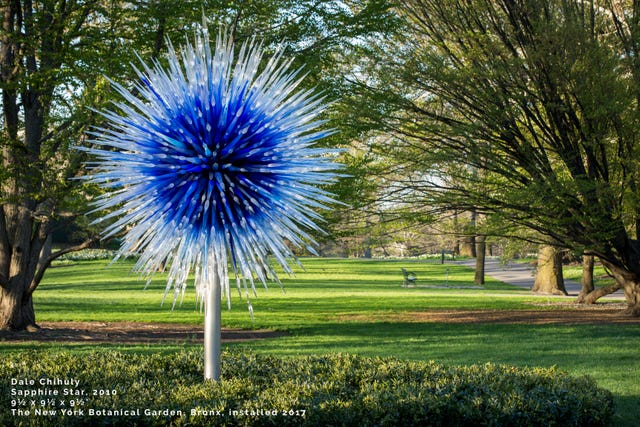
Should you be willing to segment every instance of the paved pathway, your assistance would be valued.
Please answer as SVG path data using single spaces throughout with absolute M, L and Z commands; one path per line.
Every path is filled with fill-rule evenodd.
M 498 260 L 488 259 L 485 265 L 485 274 L 500 281 L 528 289 L 532 288 L 534 281 L 534 272 L 532 267 L 525 263 L 513 263 L 501 264 Z M 576 297 L 579 293 L 581 289 L 581 283 L 572 280 L 564 279 L 565 288 L 570 297 Z M 624 295 L 621 289 L 603 298 L 609 298 L 624 299 Z M 475 259 L 460 261 L 461 264 L 475 269 Z

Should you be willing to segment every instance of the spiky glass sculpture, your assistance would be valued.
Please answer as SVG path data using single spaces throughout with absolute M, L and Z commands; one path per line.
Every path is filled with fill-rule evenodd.
M 221 31 L 212 52 L 207 29 L 203 28 L 196 33 L 194 44 L 187 42 L 179 53 L 169 44 L 167 69 L 156 62 L 136 70 L 139 80 L 131 89 L 112 83 L 124 100 L 115 104 L 116 110 L 102 112 L 108 123 L 92 132 L 94 147 L 85 149 L 98 158 L 88 179 L 106 189 L 107 193 L 96 202 L 97 210 L 110 211 L 100 219 L 118 218 L 104 230 L 104 238 L 126 231 L 119 254 L 140 253 L 137 270 L 150 276 L 162 266 L 169 265 L 166 295 L 173 288 L 173 303 L 184 292 L 189 274 L 194 271 L 196 288 L 205 310 L 205 378 L 219 379 L 220 305 L 224 294 L 229 305 L 229 264 L 239 292 L 255 291 L 255 282 L 277 277 L 266 257 L 272 256 L 286 272 L 291 272 L 287 259 L 294 258 L 286 242 L 314 251 L 309 230 L 318 230 L 318 210 L 334 200 L 320 187 L 336 178 L 335 150 L 312 147 L 330 131 L 320 130 L 323 121 L 317 118 L 325 106 L 323 99 L 309 91 L 296 91 L 302 78 L 279 53 L 264 61 L 261 46 L 253 41 L 242 45 L 236 55 L 233 44 Z

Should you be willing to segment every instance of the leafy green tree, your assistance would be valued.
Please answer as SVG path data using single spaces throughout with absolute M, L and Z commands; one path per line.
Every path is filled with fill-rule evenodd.
M 0 318 L 0 328 L 23 328 L 35 325 L 32 296 L 51 260 L 61 252 L 50 254 L 50 247 L 53 219 L 64 211 L 73 191 L 69 191 L 67 178 L 73 175 L 74 162 L 69 159 L 69 144 L 73 137 L 78 135 L 86 122 L 81 118 L 86 112 L 80 112 L 74 104 L 78 101 L 77 91 L 84 92 L 87 97 L 96 98 L 100 90 L 98 80 L 91 86 L 82 86 L 79 82 L 87 77 L 87 70 L 96 58 L 81 55 L 88 34 L 83 30 L 92 24 L 101 27 L 99 16 L 106 10 L 97 11 L 95 2 L 45 2 L 34 5 L 30 2 L 8 1 L 1 5 L 2 31 L 0 35 L 0 80 L 2 95 L 2 131 L 0 138 L 2 173 L 0 177 Z
M 193 21 L 190 17 L 180 19 L 170 14 L 178 9 L 182 16 L 187 9 L 202 15 L 202 10 L 193 2 L 54 1 L 40 2 L 9 0 L 0 5 L 2 28 L 0 35 L 0 90 L 2 94 L 2 129 L 0 133 L 0 290 L 0 328 L 23 329 L 36 327 L 32 296 L 52 261 L 65 253 L 86 247 L 96 239 L 89 230 L 86 241 L 52 252 L 51 248 L 52 234 L 59 225 L 71 222 L 88 210 L 86 201 L 96 190 L 69 180 L 82 171 L 84 158 L 72 149 L 72 145 L 85 143 L 87 128 L 100 119 L 89 107 L 98 108 L 109 101 L 112 93 L 105 75 L 124 82 L 131 73 L 130 61 L 134 58 L 134 52 L 158 58 L 163 45 L 159 43 L 169 32 L 168 23 L 170 19 L 174 29 L 183 29 Z
M 95 195 L 96 190 L 69 179 L 83 174 L 85 157 L 69 147 L 75 144 L 87 144 L 85 130 L 102 119 L 88 107 L 99 109 L 114 97 L 106 76 L 124 85 L 131 85 L 132 63 L 136 63 L 136 53 L 145 59 L 156 58 L 161 64 L 168 39 L 177 46 L 205 15 L 212 31 L 218 23 L 229 31 L 237 44 L 254 36 L 261 40 L 267 50 L 285 46 L 285 55 L 295 56 L 295 66 L 304 66 L 309 84 L 319 87 L 330 100 L 337 100 L 342 90 L 342 77 L 353 62 L 353 53 L 390 25 L 388 1 L 383 0 L 343 1 L 305 0 L 239 0 L 206 2 L 193 0 L 181 1 L 159 0 L 105 1 L 54 0 L 39 2 L 24 0 L 6 0 L 0 6 L 0 82 L 2 117 L 0 138 L 0 328 L 23 329 L 36 327 L 32 297 L 51 262 L 63 253 L 85 247 L 94 239 L 90 232 L 87 241 L 51 252 L 51 236 L 57 224 L 73 221 L 88 210 L 86 201 Z M 350 131 L 343 136 L 336 136 L 326 143 L 339 144 L 348 141 Z M 337 119 L 335 126 L 341 127 L 340 114 L 329 119 Z
M 406 37 L 400 39 L 392 55 L 380 56 L 376 64 L 377 78 L 361 81 L 368 93 L 384 94 L 386 115 L 375 115 L 376 109 L 368 109 L 372 121 L 382 120 L 401 140 L 392 153 L 399 162 L 420 171 L 422 179 L 414 182 L 425 204 L 450 209 L 473 210 L 500 220 L 504 227 L 525 227 L 541 234 L 540 243 L 552 242 L 580 253 L 597 256 L 624 289 L 631 314 L 640 315 L 640 205 L 638 155 L 640 73 L 638 49 L 640 12 L 637 1 L 529 0 L 473 0 L 467 1 L 402 0 L 398 11 L 410 24 Z

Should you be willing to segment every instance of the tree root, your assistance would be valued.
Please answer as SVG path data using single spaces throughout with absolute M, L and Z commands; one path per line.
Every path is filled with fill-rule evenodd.
M 599 287 L 592 291 L 587 293 L 581 292 L 578 296 L 575 302 L 581 304 L 593 304 L 600 298 L 613 293 L 622 288 L 619 284 L 615 283 L 615 284 L 604 287 Z

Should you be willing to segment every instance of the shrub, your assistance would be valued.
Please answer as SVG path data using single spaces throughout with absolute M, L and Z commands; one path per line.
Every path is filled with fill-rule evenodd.
M 84 250 L 73 252 L 68 253 L 63 255 L 57 259 L 57 262 L 87 261 L 94 260 L 112 260 L 117 253 L 118 252 L 114 250 L 100 249 L 84 249 Z
M 113 260 L 118 253 L 118 251 L 113 249 L 83 249 L 83 250 L 66 253 L 61 256 L 54 261 L 58 265 L 73 264 L 74 262 L 83 261 L 108 260 Z M 127 254 L 127 259 L 137 259 L 140 254 Z
M 597 426 L 610 424 L 613 413 L 612 393 L 600 388 L 589 377 L 573 377 L 556 369 L 525 369 L 489 364 L 464 367 L 450 367 L 430 362 L 410 362 L 389 358 L 368 358 L 344 354 L 282 358 L 243 352 L 225 352 L 222 356 L 222 382 L 216 383 L 202 381 L 203 363 L 202 353 L 194 351 L 165 355 L 145 355 L 98 351 L 82 355 L 63 352 L 11 354 L 0 360 L 2 379 L 0 386 L 1 405 L 0 426 L 99 425 L 179 426 L 196 425 L 280 426 L 287 425 L 327 426 L 331 425 L 376 426 L 394 425 L 413 426 Z M 52 400 L 50 396 L 21 396 L 25 391 L 51 393 L 56 389 L 60 394 Z M 78 380 L 80 385 L 45 385 L 60 380 Z M 55 411 L 55 415 L 36 415 L 36 409 Z M 66 389 L 84 396 L 64 395 Z M 63 410 L 76 409 L 75 414 Z

